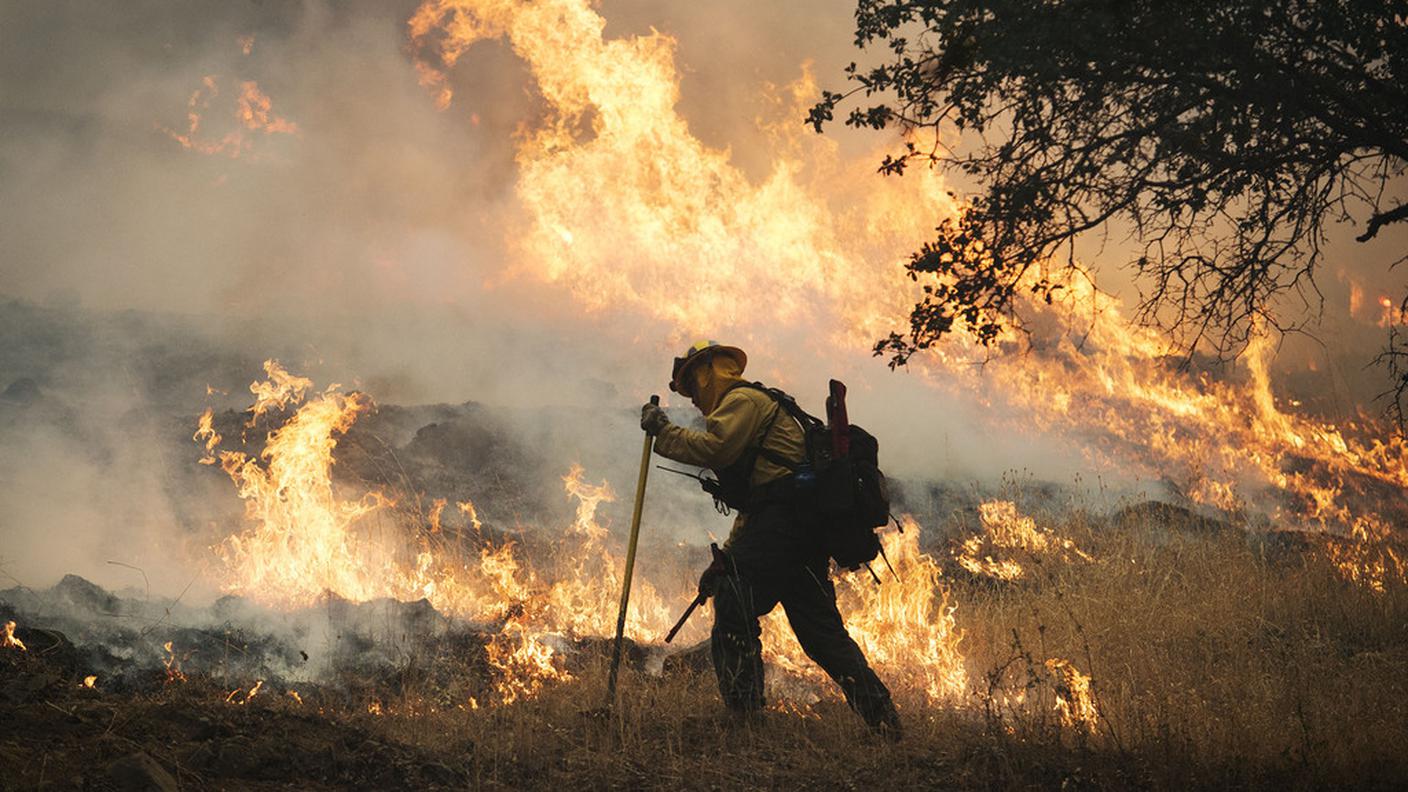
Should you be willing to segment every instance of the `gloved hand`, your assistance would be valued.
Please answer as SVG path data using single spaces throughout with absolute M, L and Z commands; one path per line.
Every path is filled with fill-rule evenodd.
M 703 573 L 699 581 L 698 590 L 699 594 L 706 597 L 712 596 L 719 582 L 729 574 L 728 558 L 715 544 L 711 544 L 711 550 L 713 554 L 713 560 Z
M 642 429 L 652 436 L 658 435 L 664 428 L 670 424 L 670 420 L 662 408 L 655 404 L 647 403 L 642 408 L 640 425 Z

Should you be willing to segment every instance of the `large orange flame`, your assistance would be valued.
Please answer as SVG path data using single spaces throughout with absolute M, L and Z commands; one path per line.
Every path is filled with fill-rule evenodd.
M 952 200 L 931 174 L 874 184 L 870 163 L 842 162 L 828 139 L 803 134 L 801 124 L 764 123 L 778 147 L 793 152 L 756 185 L 731 163 L 728 152 L 709 148 L 694 137 L 675 107 L 679 97 L 671 37 L 663 34 L 604 40 L 604 19 L 584 0 L 545 0 L 528 4 L 501 0 L 429 0 L 418 9 L 408 25 L 414 45 L 437 65 L 421 64 L 443 86 L 443 71 L 478 41 L 503 36 L 529 66 L 551 113 L 519 141 L 517 195 L 529 212 L 528 227 L 514 233 L 520 270 L 566 288 L 589 310 L 635 310 L 664 321 L 682 337 L 728 327 L 745 331 L 765 327 L 755 302 L 739 299 L 741 290 L 767 301 L 766 322 L 809 323 L 846 336 L 879 295 L 888 309 L 897 309 L 907 298 L 887 286 L 899 277 L 900 241 L 919 238 L 937 217 L 954 212 Z M 787 115 L 816 92 L 808 75 L 799 84 L 776 94 Z M 863 180 L 879 195 L 852 202 L 846 191 Z
M 901 262 L 940 220 L 962 211 L 933 170 L 919 169 L 893 180 L 874 175 L 878 154 L 846 159 L 828 138 L 804 133 L 800 118 L 817 93 L 806 66 L 796 85 L 770 89 L 777 113 L 759 122 L 771 137 L 775 165 L 765 178 L 753 183 L 720 151 L 698 141 L 681 115 L 673 39 L 664 33 L 606 39 L 605 21 L 588 0 L 424 0 L 407 25 L 422 77 L 448 103 L 448 70 L 476 43 L 501 37 L 525 61 L 549 110 L 545 119 L 519 136 L 517 195 L 527 219 L 511 236 L 517 273 L 562 287 L 588 311 L 630 312 L 654 318 L 679 337 L 716 335 L 723 327 L 742 342 L 783 337 L 827 350 L 864 350 L 913 304 L 916 293 L 901 275 Z M 935 389 L 987 401 L 1017 425 L 1076 440 L 1096 467 L 1173 483 L 1190 499 L 1243 519 L 1260 512 L 1281 528 L 1387 531 L 1393 520 L 1408 520 L 1408 449 L 1402 434 L 1368 422 L 1338 427 L 1286 412 L 1273 396 L 1268 373 L 1270 341 L 1255 337 L 1244 359 L 1245 378 L 1195 375 L 1179 368 L 1163 335 L 1130 323 L 1119 300 L 1097 290 L 1089 277 L 1070 277 L 1051 306 L 1019 299 L 1036 335 L 1005 335 L 995 350 L 982 349 L 961 334 L 910 366 Z M 1387 520 L 1377 512 L 1387 499 L 1399 504 Z

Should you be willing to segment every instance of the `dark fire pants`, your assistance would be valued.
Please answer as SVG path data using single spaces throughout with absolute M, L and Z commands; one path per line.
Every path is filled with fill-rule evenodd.
M 789 508 L 778 505 L 749 515 L 744 535 L 729 546 L 732 574 L 717 581 L 714 600 L 715 621 L 711 641 L 712 658 L 724 703 L 735 712 L 758 711 L 764 704 L 764 681 L 759 619 L 780 603 L 803 651 L 839 685 L 849 705 L 872 727 L 897 724 L 897 716 L 889 694 L 846 629 L 838 608 L 825 557 L 818 558 L 803 539 L 791 537 L 796 528 Z

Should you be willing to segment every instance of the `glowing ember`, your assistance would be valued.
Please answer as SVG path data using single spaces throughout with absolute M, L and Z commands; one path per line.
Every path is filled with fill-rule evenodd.
M 82 687 L 89 689 L 94 689 L 96 684 L 97 676 L 95 675 L 87 675 L 82 682 Z
M 172 642 L 168 641 L 162 645 L 167 655 L 163 659 L 163 665 L 165 669 L 165 682 L 169 684 L 173 682 L 184 682 L 188 679 L 181 669 L 181 660 L 177 658 Z

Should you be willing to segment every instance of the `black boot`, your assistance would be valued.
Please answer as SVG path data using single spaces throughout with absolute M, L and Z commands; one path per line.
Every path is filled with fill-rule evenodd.
M 898 714 L 892 703 L 887 701 L 887 708 L 877 718 L 867 719 L 867 726 L 876 734 L 894 743 L 900 742 L 904 734 Z

